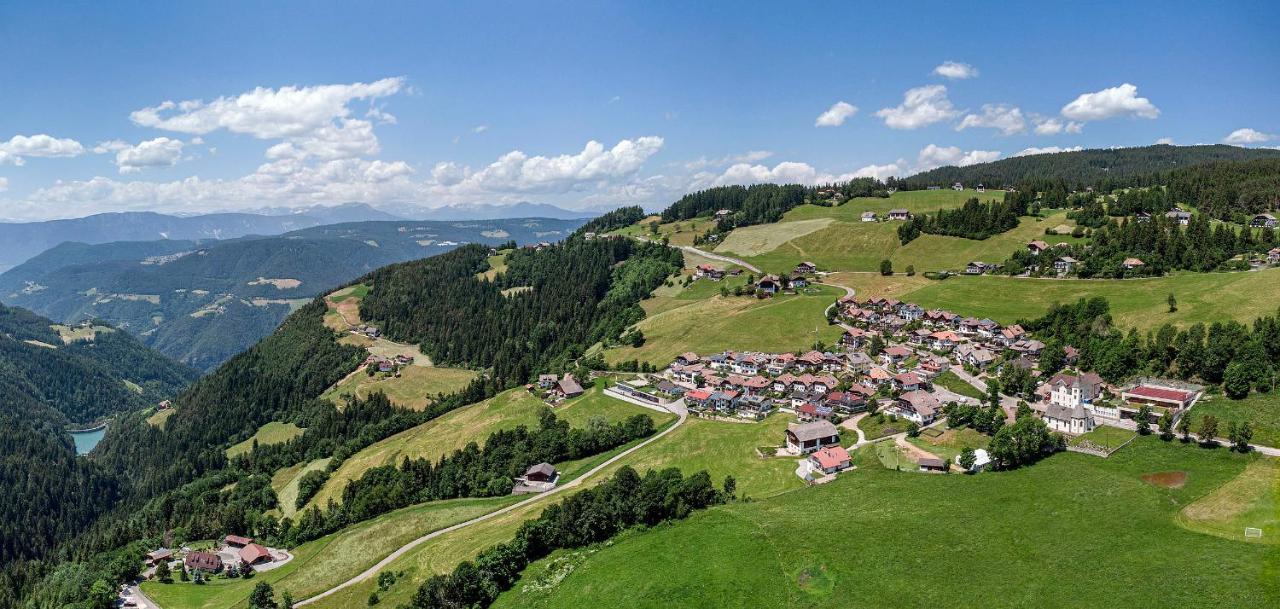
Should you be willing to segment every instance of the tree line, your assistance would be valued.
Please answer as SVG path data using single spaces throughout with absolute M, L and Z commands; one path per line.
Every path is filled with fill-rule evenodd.
M 1017 196 L 1007 196 L 1004 201 L 991 201 L 984 203 L 972 197 L 959 208 L 953 209 L 940 209 L 932 215 L 926 214 L 914 214 L 910 220 L 898 227 L 897 233 L 902 244 L 905 245 L 923 233 L 953 236 L 976 240 L 984 240 L 993 235 L 1005 232 L 1018 226 L 1020 216 L 1027 214 L 1027 208 L 1024 200 Z
M 481 608 L 490 606 L 501 592 L 509 590 L 527 566 L 559 549 L 580 547 L 604 541 L 631 527 L 656 525 L 666 521 L 682 519 L 694 512 L 730 499 L 733 494 L 731 480 L 726 480 L 726 490 L 717 490 L 704 470 L 685 478 L 676 468 L 648 472 L 642 477 L 627 465 L 599 486 L 580 491 L 545 509 L 538 518 L 524 523 L 510 541 L 487 548 L 473 561 L 463 561 L 450 574 L 433 576 L 420 586 L 408 606 L 413 609 L 449 609 L 461 607 Z

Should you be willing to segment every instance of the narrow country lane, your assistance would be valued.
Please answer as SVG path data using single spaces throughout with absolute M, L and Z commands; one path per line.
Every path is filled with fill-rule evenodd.
M 530 505 L 562 491 L 579 486 L 586 480 L 636 451 L 658 440 L 678 428 L 686 421 L 688 413 L 681 399 L 669 405 L 669 410 L 678 416 L 677 421 L 665 430 L 609 459 L 577 478 L 551 490 L 534 496 L 528 499 L 460 523 L 429 533 L 402 546 L 385 557 L 376 564 L 358 575 L 330 589 L 309 598 L 296 602 L 294 606 L 303 606 L 313 603 L 373 577 L 388 565 L 414 548 L 432 539 L 496 517 Z

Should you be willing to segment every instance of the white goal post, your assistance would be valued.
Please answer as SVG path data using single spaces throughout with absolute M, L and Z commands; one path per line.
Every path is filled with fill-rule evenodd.
M 1245 527 L 1244 530 L 1244 537 L 1247 539 L 1261 539 L 1263 536 L 1263 532 L 1261 528 Z

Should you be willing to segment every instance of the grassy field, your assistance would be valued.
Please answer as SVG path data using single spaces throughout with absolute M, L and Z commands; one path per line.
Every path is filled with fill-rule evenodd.
M 868 440 L 873 440 L 882 437 L 906 432 L 910 421 L 898 417 L 896 421 L 890 419 L 889 415 L 880 416 L 882 412 L 864 417 L 858 421 L 857 426 L 861 429 Z
M 247 607 L 247 597 L 259 580 L 271 583 L 278 592 L 286 589 L 299 599 L 325 590 L 358 574 L 374 564 L 393 549 L 422 535 L 500 508 L 519 499 L 513 496 L 481 499 L 463 499 L 424 503 L 398 510 L 302 545 L 292 551 L 296 557 L 286 565 L 263 573 L 250 580 L 215 578 L 203 586 L 186 583 L 161 584 L 156 582 L 144 582 L 143 591 L 165 609 L 220 609 Z
M 694 237 L 714 227 L 714 221 L 710 218 L 695 218 L 693 219 L 660 224 L 658 237 L 667 236 L 671 245 L 676 246 L 688 246 L 693 245 Z M 650 239 L 654 238 L 649 227 L 651 222 L 661 220 L 660 216 L 654 215 L 646 218 L 636 224 L 614 231 L 615 234 L 644 237 Z
M 320 471 L 325 469 L 330 461 L 329 457 L 314 460 L 308 463 L 302 463 L 279 470 L 273 474 L 271 485 L 273 489 L 277 494 L 278 502 L 278 511 L 282 517 L 292 517 L 296 512 L 296 500 L 298 496 L 300 479 L 303 475 L 312 471 Z
M 346 459 L 312 500 L 311 505 L 324 506 L 330 498 L 340 501 L 342 491 L 348 481 L 358 478 L 368 469 L 390 463 L 398 463 L 406 457 L 436 460 L 473 441 L 482 444 L 489 435 L 499 430 L 512 429 L 521 425 L 536 426 L 544 402 L 521 388 L 507 391 L 485 401 L 455 410 L 438 418 L 375 443 Z M 576 427 L 583 426 L 592 416 L 603 416 L 611 421 L 617 421 L 638 413 L 649 414 L 660 427 L 675 416 L 646 409 L 604 395 L 599 387 L 593 387 L 582 396 L 555 408 L 556 414 Z
M 148 424 L 159 429 L 163 430 L 168 419 L 176 412 L 175 408 L 171 407 L 163 410 L 158 410 L 151 414 L 146 420 Z
M 1249 324 L 1258 316 L 1275 313 L 1276 305 L 1271 296 L 1280 284 L 1280 268 L 1251 272 L 1227 273 L 1187 273 L 1158 278 L 1130 280 L 1066 280 L 1013 278 L 996 276 L 956 277 L 942 281 L 931 281 L 919 276 L 914 277 L 845 273 L 829 277 L 827 281 L 856 288 L 860 298 L 883 295 L 917 303 L 927 308 L 945 308 L 964 315 L 990 318 L 1002 323 L 1040 316 L 1053 304 L 1073 302 L 1083 297 L 1104 296 L 1109 300 L 1116 323 L 1123 327 L 1136 327 L 1142 330 L 1154 328 L 1166 322 L 1184 326 L 1199 322 L 1209 323 L 1229 318 Z M 1172 291 L 1178 300 L 1178 312 L 1168 314 L 1167 297 Z
M 1234 540 L 1240 540 L 1271 545 L 1280 545 L 1280 460 L 1272 458 L 1255 460 L 1236 478 L 1182 510 L 1177 521 L 1190 529 Z M 1244 536 L 1244 527 L 1261 528 L 1264 534 L 1261 539 L 1247 540 Z
M 951 371 L 946 371 L 933 379 L 932 382 L 953 392 L 962 396 L 969 397 L 980 401 L 984 399 L 985 395 L 975 387 L 962 379 Z
M 1280 448 L 1280 391 L 1274 390 L 1264 394 L 1254 392 L 1243 400 L 1233 400 L 1220 394 L 1203 397 L 1190 411 L 1193 432 L 1199 428 L 1199 420 L 1206 415 L 1214 415 L 1219 421 L 1219 436 L 1226 437 L 1228 423 L 1233 422 L 1237 424 L 1248 422 L 1253 430 L 1253 443 Z
M 357 370 L 321 395 L 321 399 L 328 399 L 336 404 L 341 403 L 341 396 L 349 395 L 363 398 L 380 390 L 397 406 L 417 410 L 425 408 L 437 395 L 452 393 L 465 387 L 480 373 L 470 370 L 454 368 L 410 365 L 401 368 L 399 377 L 390 377 L 380 373 L 371 377 L 362 370 Z
M 877 271 L 881 260 L 888 259 L 901 271 L 911 264 L 917 271 L 959 269 L 972 260 L 1001 262 L 1032 239 L 1040 239 L 1052 243 L 1078 241 L 1067 235 L 1045 236 L 1045 228 L 1074 224 L 1061 212 L 1042 218 L 1025 217 L 1016 229 L 982 241 L 926 234 L 904 246 L 897 237 L 898 221 L 861 222 L 863 211 L 874 211 L 882 216 L 890 209 L 899 207 L 922 213 L 960 206 L 972 196 L 985 200 L 1000 200 L 1003 192 L 979 193 L 947 191 L 898 192 L 888 199 L 858 198 L 838 207 L 806 205 L 790 210 L 779 223 L 737 228 L 716 248 L 717 252 L 737 255 L 769 272 L 787 272 L 800 260 L 814 261 L 823 270 L 846 271 Z
M 1273 605 L 1280 596 L 1275 560 L 1266 546 L 1244 544 L 1188 531 L 1173 521 L 1180 510 L 1240 474 L 1254 458 L 1145 439 L 1105 460 L 1070 453 L 1057 455 L 1024 470 L 975 476 L 906 474 L 868 465 L 875 461 L 874 450 L 860 450 L 855 458 L 860 467 L 827 484 L 761 501 L 731 504 L 695 514 L 687 520 L 623 538 L 586 558 L 556 585 L 525 588 L 544 574 L 547 560 L 533 564 L 512 590 L 500 597 L 497 607 L 800 607 L 1118 607 L 1232 607 Z M 1142 481 L 1144 473 L 1174 470 L 1188 473 L 1185 486 L 1165 489 Z M 975 577 L 975 564 L 989 565 L 999 577 Z M 814 517 L 830 513 L 837 505 L 839 517 Z
M 98 333 L 109 333 L 115 331 L 113 327 L 99 325 L 85 326 L 71 326 L 60 324 L 54 324 L 49 327 L 59 333 L 61 339 L 64 344 L 69 344 L 79 341 L 93 341 Z
M 688 290 L 667 298 L 676 302 L 650 304 L 657 311 L 638 324 L 647 340 L 640 348 L 620 347 L 605 351 L 606 361 L 615 362 L 635 359 L 665 366 L 679 353 L 691 350 L 701 354 L 729 349 L 740 350 L 790 351 L 810 349 L 816 338 L 830 344 L 839 338 L 841 331 L 838 326 L 828 326 L 823 315 L 825 310 L 843 291 L 830 286 L 812 286 L 805 294 L 781 295 L 763 300 L 752 297 L 718 296 L 720 284 L 733 285 L 727 282 L 698 281 Z
M 495 255 L 488 258 L 489 269 L 479 274 L 479 277 L 492 281 L 500 273 L 504 272 L 507 269 L 506 256 L 511 250 L 504 250 Z
M 960 453 L 966 448 L 976 449 L 981 448 L 986 448 L 990 441 L 989 437 L 968 427 L 956 429 L 948 429 L 935 438 L 924 435 L 914 438 L 907 438 L 908 442 L 933 454 L 942 459 L 950 459 L 954 462 L 958 460 Z
M 228 448 L 226 454 L 228 458 L 250 451 L 255 440 L 259 445 L 266 445 L 280 443 L 287 441 L 302 434 L 304 430 L 292 423 L 273 421 L 262 426 L 249 438 Z
M 1069 443 L 1073 445 L 1077 445 L 1084 441 L 1103 447 L 1112 452 L 1135 436 L 1136 432 L 1122 428 L 1105 425 L 1098 425 L 1092 431 L 1073 438 Z
M 329 294 L 325 299 L 328 310 L 324 317 L 324 324 L 328 327 L 337 331 L 345 331 L 352 326 L 360 324 L 359 305 L 372 287 L 365 284 L 356 284 Z

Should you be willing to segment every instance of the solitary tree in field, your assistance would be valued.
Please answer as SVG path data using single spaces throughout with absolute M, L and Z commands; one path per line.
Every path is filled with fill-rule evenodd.
M 1252 449 L 1249 445 L 1253 434 L 1250 424 L 1246 421 L 1239 426 L 1236 431 L 1236 435 L 1234 439 L 1234 448 L 1241 453 L 1247 453 Z
M 893 274 L 893 270 L 891 261 L 887 259 L 880 261 L 880 271 L 881 275 L 888 276 Z
M 1213 415 L 1206 415 L 1201 420 L 1198 432 L 1197 434 L 1202 444 L 1208 444 L 1214 441 L 1218 432 L 1218 420 Z
M 171 571 L 167 560 L 160 562 L 155 571 L 155 578 L 162 583 L 172 583 Z
M 1173 313 L 1177 311 L 1177 301 L 1174 294 L 1171 291 L 1167 299 L 1168 307 L 1168 312 Z
M 906 272 L 907 276 L 914 276 L 915 274 L 915 270 L 913 265 L 908 265 L 906 268 Z
M 724 480 L 723 485 L 723 491 L 726 498 L 731 499 L 736 498 L 736 479 L 731 475 L 727 475 Z
M 965 448 L 958 457 L 958 463 L 966 472 L 970 472 L 976 461 L 976 456 L 975 451 L 971 448 Z
M 1136 420 L 1136 428 L 1139 434 L 1144 435 L 1149 435 L 1151 432 L 1150 421 L 1150 417 L 1152 413 L 1152 408 L 1148 405 L 1144 404 L 1139 409 L 1135 418 Z
M 1181 435 L 1181 441 L 1186 444 L 1190 439 L 1190 432 L 1191 428 L 1189 416 L 1183 416 L 1179 421 L 1177 427 L 1178 431 Z
M 270 584 L 266 582 L 259 582 L 254 588 L 249 599 L 249 609 L 278 609 L 279 607 L 274 598 L 274 592 Z
M 1170 441 L 1173 437 L 1173 417 L 1170 411 L 1166 410 L 1159 419 L 1158 425 L 1160 432 L 1160 438 L 1165 441 Z

